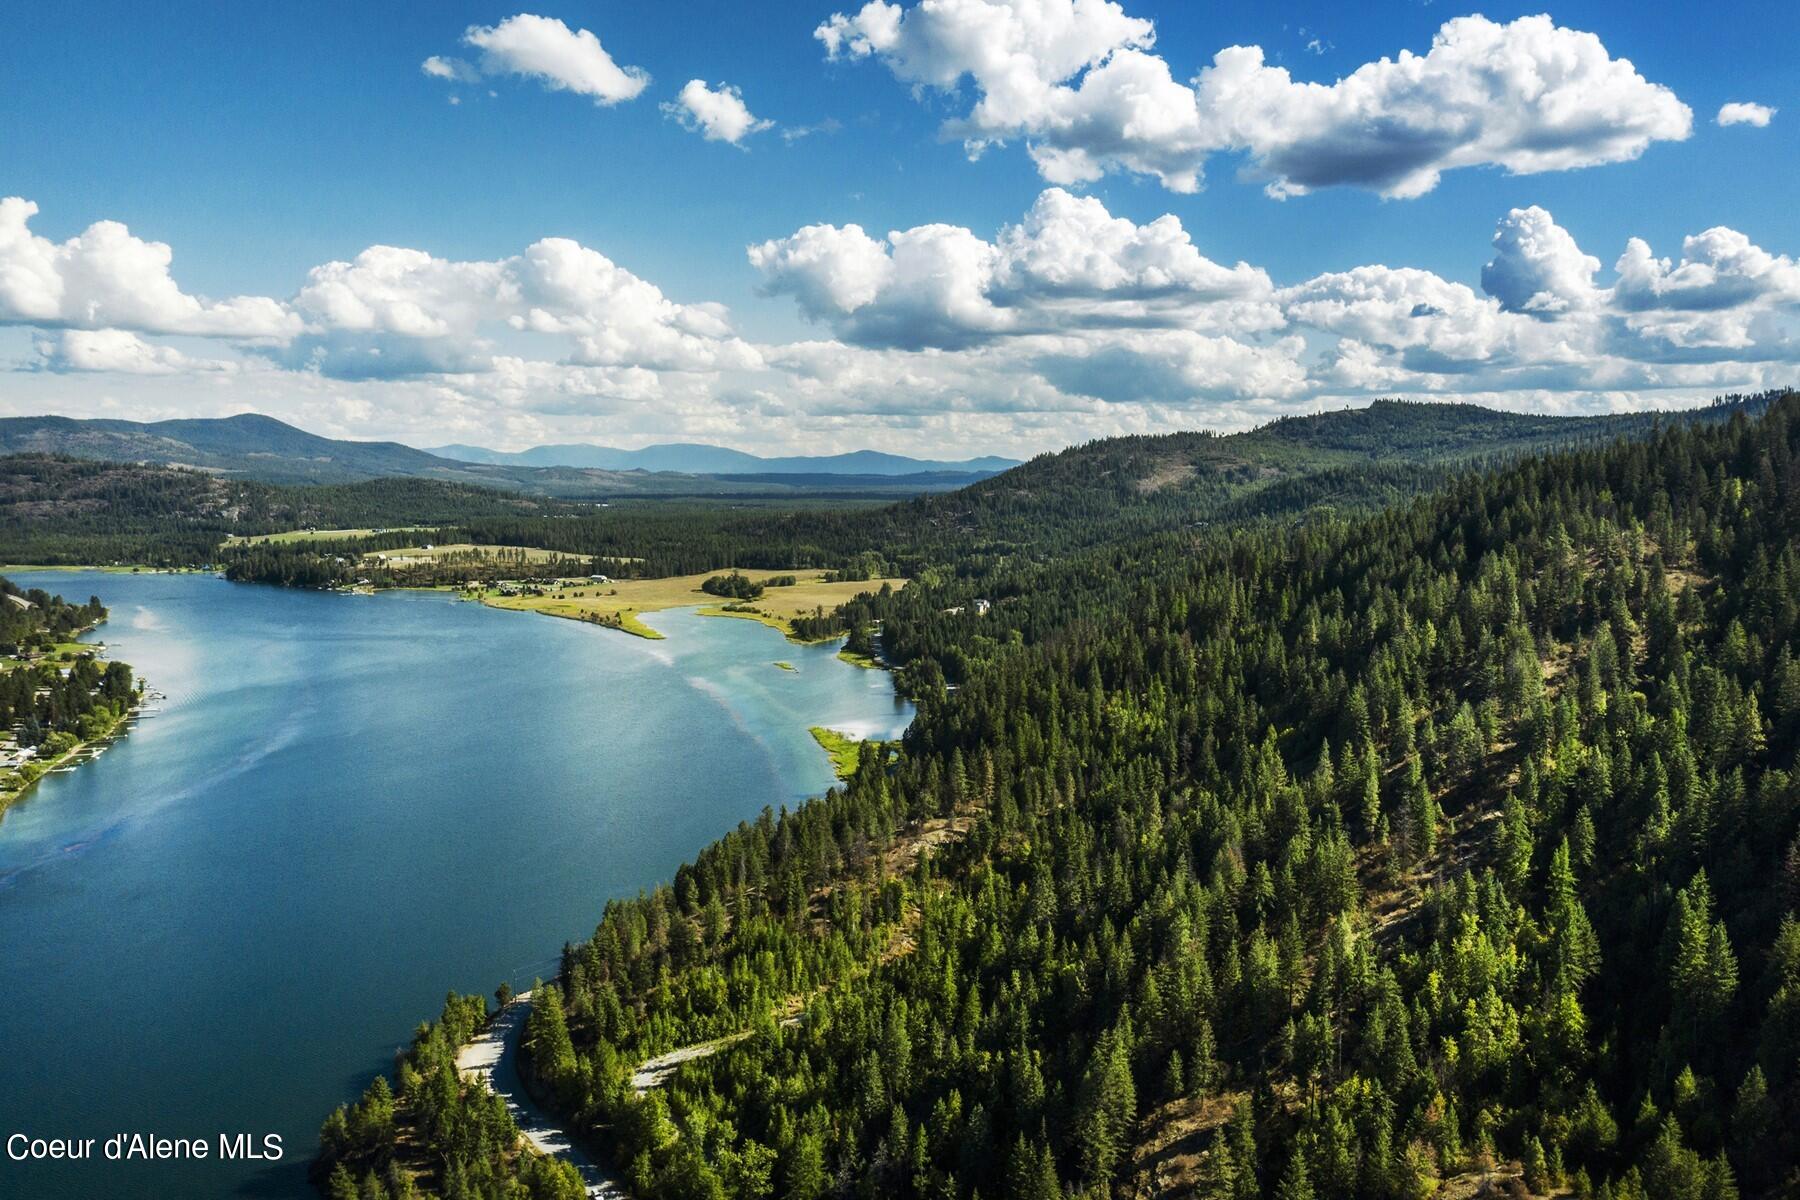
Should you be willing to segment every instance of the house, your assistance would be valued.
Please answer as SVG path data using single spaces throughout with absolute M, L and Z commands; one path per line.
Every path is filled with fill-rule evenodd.
M 19 610 L 28 610 L 34 607 L 33 603 L 22 596 L 8 593 L 5 596 L 6 601 Z

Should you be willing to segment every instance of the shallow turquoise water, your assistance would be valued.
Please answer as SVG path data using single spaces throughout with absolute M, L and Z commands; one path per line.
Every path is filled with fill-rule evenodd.
M 319 1120 L 381 1069 L 450 988 L 488 993 L 503 979 L 521 987 L 553 969 L 563 942 L 588 936 L 607 899 L 655 885 L 712 838 L 770 805 L 792 804 L 831 786 L 830 765 L 807 731 L 814 724 L 895 737 L 912 716 L 886 675 L 838 662 L 832 646 L 796 647 L 759 624 L 669 611 L 649 618 L 669 639 L 652 642 L 564 620 L 491 610 L 431 592 L 349 597 L 230 584 L 211 577 L 49 572 L 11 578 L 81 599 L 98 592 L 113 616 L 95 635 L 169 697 L 158 712 L 77 772 L 49 776 L 0 822 L 0 969 L 9 1035 L 0 1056 L 0 1134 L 98 1138 L 134 1132 L 209 1138 L 216 1158 L 203 1162 L 18 1164 L 0 1154 L 0 1196 L 17 1197 L 303 1196 Z M 286 1151 L 279 1164 L 216 1161 L 219 1133 L 280 1134 Z

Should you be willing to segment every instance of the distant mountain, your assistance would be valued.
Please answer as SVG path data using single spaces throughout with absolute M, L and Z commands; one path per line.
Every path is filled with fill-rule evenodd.
M 1740 406 L 1728 404 L 1700 410 L 1590 417 L 1561 417 L 1505 412 L 1472 405 L 1378 401 L 1364 408 L 1287 418 L 1241 434 L 1180 433 L 1111 438 L 1047 454 L 1000 472 L 1007 460 L 992 458 L 936 463 L 877 452 L 767 459 L 726 448 L 677 444 L 627 451 L 595 446 L 543 447 L 487 462 L 443 457 L 448 453 L 492 454 L 464 447 L 441 447 L 441 455 L 396 443 L 331 440 L 260 415 L 153 422 L 36 417 L 0 418 L 0 456 L 37 453 L 111 462 L 191 467 L 231 479 L 280 484 L 345 484 L 385 478 L 417 478 L 576 501 L 623 497 L 815 496 L 907 497 L 946 492 L 932 507 L 976 524 L 1027 514 L 1106 509 L 1128 524 L 1292 509 L 1318 503 L 1358 504 L 1384 501 L 1416 490 L 1463 463 L 1509 457 L 1552 446 L 1643 434 L 1658 424 L 1722 418 Z M 582 456 L 586 462 L 553 465 L 546 460 Z
M 176 465 L 245 476 L 273 483 L 339 483 L 385 476 L 427 475 L 437 468 L 455 465 L 399 443 L 343 441 L 319 437 L 263 415 L 244 414 L 222 419 L 184 419 L 145 423 L 122 420 L 82 420 L 57 416 L 0 418 L 0 454 L 45 453 L 108 461 Z
M 517 452 L 504 452 L 466 445 L 445 445 L 426 452 L 444 458 L 491 465 L 552 466 L 718 475 L 798 476 L 824 474 L 856 476 L 899 476 L 925 474 L 947 474 L 981 477 L 1019 466 L 1019 461 L 992 456 L 957 461 L 923 460 L 868 450 L 825 456 L 764 457 L 724 447 L 692 443 L 667 443 L 631 450 L 585 444 L 544 445 Z
M 1009 464 L 1007 460 L 974 460 L 998 465 L 979 468 L 922 462 L 869 452 L 824 459 L 768 460 L 715 447 L 659 447 L 663 455 L 580 446 L 573 449 L 625 456 L 624 464 L 610 467 L 598 461 L 556 463 L 553 446 L 520 456 L 494 455 L 494 461 L 449 458 L 393 442 L 369 442 L 324 438 L 263 415 L 245 414 L 221 419 L 184 419 L 145 423 L 113 419 L 83 420 L 57 416 L 0 418 L 0 455 L 47 454 L 110 462 L 190 467 L 226 477 L 275 484 L 345 484 L 381 478 L 421 478 L 571 499 L 623 496 L 673 496 L 831 494 L 904 496 L 968 485 Z M 686 471 L 657 463 L 688 461 Z M 797 471 L 784 464 L 813 463 Z

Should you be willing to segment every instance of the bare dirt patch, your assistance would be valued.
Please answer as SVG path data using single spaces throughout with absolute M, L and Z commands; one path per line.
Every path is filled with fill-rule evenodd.
M 1141 495 L 1184 484 L 1196 477 L 1197 470 L 1193 463 L 1172 460 L 1158 463 L 1152 467 L 1148 474 L 1136 481 L 1134 487 Z

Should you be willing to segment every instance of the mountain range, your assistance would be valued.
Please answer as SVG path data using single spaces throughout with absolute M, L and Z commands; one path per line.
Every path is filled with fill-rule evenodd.
M 426 452 L 444 459 L 493 465 L 588 468 L 717 475 L 806 475 L 899 476 L 929 473 L 991 475 L 1018 465 L 1019 461 L 990 455 L 961 461 L 924 460 L 869 450 L 826 456 L 763 457 L 734 449 L 699 443 L 665 443 L 632 450 L 587 444 L 559 444 L 539 446 L 513 453 L 457 444 L 431 448 Z
M 786 566 L 822 554 L 847 558 L 879 545 L 890 559 L 924 560 L 950 542 L 974 537 L 992 553 L 1029 556 L 1246 517 L 1285 518 L 1322 508 L 1364 511 L 1438 486 L 1456 474 L 1544 449 L 1650 437 L 1660 430 L 1757 414 L 1773 397 L 1722 397 L 1710 406 L 1668 412 L 1572 417 L 1512 413 L 1469 405 L 1378 401 L 1366 407 L 1290 418 L 1235 435 L 1187 432 L 1102 439 L 1041 456 L 990 478 L 947 472 L 901 476 L 760 474 L 721 476 L 459 463 L 399 444 L 324 440 L 261 416 L 156 423 L 30 418 L 0 419 L 0 454 L 31 455 L 0 462 L 0 561 L 205 564 L 225 537 L 305 527 L 458 526 L 474 541 L 551 538 L 567 550 L 567 519 L 594 514 L 593 503 L 606 498 L 714 498 L 713 515 L 650 523 L 607 524 L 608 554 L 655 555 L 674 573 L 711 568 L 721 560 L 711 536 L 685 536 L 715 520 L 734 531 L 741 565 Z M 859 506 L 860 516 L 813 510 L 806 500 L 841 496 L 904 503 Z
M 631 452 L 594 446 L 544 447 L 514 455 L 459 446 L 431 452 L 396 443 L 323 438 L 264 415 L 243 414 L 226 418 L 182 419 L 145 423 L 114 419 L 86 420 L 56 416 L 0 418 L 0 454 L 40 453 L 103 461 L 179 466 L 272 484 L 337 484 L 396 477 L 424 478 L 564 498 L 616 496 L 851 494 L 899 496 L 962 487 L 1015 464 L 1006 459 L 978 459 L 963 463 L 926 462 L 870 451 L 820 458 L 767 459 L 720 447 L 678 444 Z
M 1101 439 L 998 471 L 996 457 L 950 462 L 915 460 L 869 451 L 833 456 L 764 458 L 718 447 L 677 444 L 627 451 L 595 446 L 543 447 L 510 455 L 451 446 L 432 453 L 397 443 L 322 438 L 263 415 L 141 422 L 43 417 L 0 418 L 0 455 L 35 453 L 116 463 L 193 468 L 226 480 L 286 485 L 362 483 L 379 479 L 416 479 L 554 500 L 739 496 L 920 498 L 927 511 L 957 526 L 1003 524 L 1027 511 L 1046 521 L 1067 509 L 1106 510 L 1108 533 L 1180 520 L 1214 519 L 1238 513 L 1291 511 L 1319 503 L 1376 504 L 1419 489 L 1463 465 L 1504 459 L 1548 447 L 1643 435 L 1660 426 L 1721 419 L 1741 407 L 1760 408 L 1767 398 L 1725 397 L 1711 407 L 1671 412 L 1568 417 L 1513 413 L 1469 405 L 1377 401 L 1366 407 L 1288 418 L 1235 435 L 1189 432 Z M 452 453 L 491 453 L 502 462 L 475 462 L 443 456 Z M 714 472 L 684 473 L 667 468 L 675 463 Z

